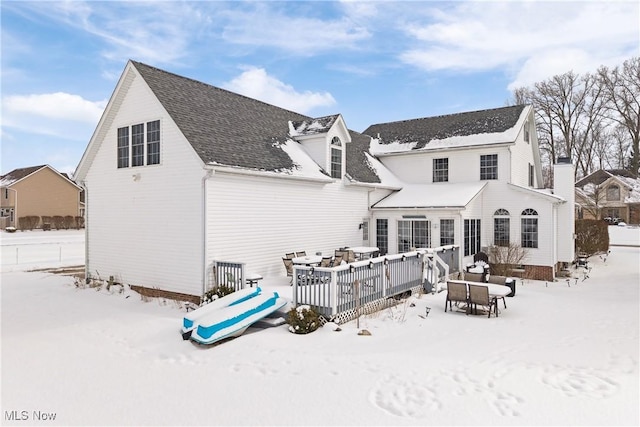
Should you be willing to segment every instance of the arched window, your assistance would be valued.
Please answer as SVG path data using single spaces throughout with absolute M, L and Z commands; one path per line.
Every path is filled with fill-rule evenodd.
M 499 246 L 508 246 L 510 242 L 510 223 L 509 212 L 504 209 L 497 209 L 494 213 L 494 245 Z
M 607 201 L 619 201 L 620 199 L 620 187 L 617 185 L 613 184 L 613 185 L 608 186 L 606 192 L 606 197 Z
M 330 165 L 331 167 L 331 178 L 342 178 L 342 145 L 341 140 L 337 137 L 333 137 L 331 141 L 331 161 Z
M 525 248 L 538 248 L 538 214 L 536 210 L 532 209 L 524 209 L 521 214 L 521 246 Z

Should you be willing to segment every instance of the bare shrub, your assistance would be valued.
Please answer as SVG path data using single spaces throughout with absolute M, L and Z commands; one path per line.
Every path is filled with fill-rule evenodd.
M 490 274 L 502 276 L 511 276 L 514 269 L 518 266 L 524 263 L 527 257 L 527 250 L 519 245 L 514 243 L 510 243 L 506 246 L 490 246 L 488 250 L 490 265 Z
M 66 229 L 70 229 L 75 227 L 75 219 L 73 216 L 67 215 L 68 216 L 64 216 L 63 223 L 63 227 Z
M 59 230 L 63 229 L 64 227 L 64 217 L 62 216 L 54 216 L 53 215 L 52 220 L 53 227 Z
M 576 252 L 581 255 L 588 257 L 597 254 L 606 252 L 609 247 L 609 243 L 608 224 L 601 220 L 582 219 L 582 220 L 575 220 L 576 242 Z

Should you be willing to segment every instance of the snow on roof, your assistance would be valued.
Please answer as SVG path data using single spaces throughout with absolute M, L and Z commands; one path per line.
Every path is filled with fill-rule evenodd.
M 378 160 L 374 157 L 369 154 L 370 153 L 365 153 L 365 159 L 368 165 L 380 179 L 380 184 L 375 184 L 382 187 L 394 188 L 399 189 L 406 185 L 400 180 L 388 169 Z
M 370 152 L 374 155 L 392 154 L 402 152 L 421 152 L 451 148 L 456 148 L 472 146 L 479 146 L 508 143 L 513 143 L 517 137 L 518 131 L 518 127 L 513 127 L 503 132 L 479 134 L 464 136 L 457 136 L 441 139 L 436 139 L 432 140 L 427 144 L 420 148 L 415 148 L 420 141 L 409 142 L 409 143 L 396 140 L 386 144 L 382 144 L 378 138 L 372 138 L 370 146 Z
M 309 135 L 328 132 L 335 122 L 339 115 L 332 115 L 323 117 L 300 121 L 289 121 L 289 133 L 291 137 Z
M 629 177 L 619 176 L 617 178 L 630 188 L 629 193 L 623 202 L 628 203 L 640 203 L 640 179 L 633 178 Z
M 373 205 L 373 208 L 463 208 L 477 195 L 482 191 L 487 182 L 470 182 L 468 183 L 448 183 L 426 184 L 406 184 L 402 189 Z
M 289 139 L 282 143 L 277 143 L 273 146 L 279 148 L 287 154 L 293 163 L 293 167 L 284 169 L 284 168 L 274 171 L 270 170 L 252 169 L 253 171 L 263 173 L 269 175 L 282 175 L 302 178 L 314 180 L 321 180 L 330 182 L 332 179 L 325 173 L 324 173 L 319 165 L 309 157 L 300 144 L 293 140 Z M 222 167 L 230 171 L 241 173 L 249 168 L 241 167 L 231 167 L 220 163 L 210 162 L 209 165 Z

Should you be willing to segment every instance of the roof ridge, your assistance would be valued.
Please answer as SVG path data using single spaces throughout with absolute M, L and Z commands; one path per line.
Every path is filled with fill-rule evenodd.
M 141 65 L 162 73 L 171 75 L 178 78 L 191 81 L 195 83 L 209 87 L 219 91 L 227 93 L 255 102 L 263 104 L 268 106 L 277 108 L 294 114 L 304 116 L 313 119 L 313 118 L 301 113 L 285 108 L 254 98 L 226 89 L 198 80 L 194 78 L 183 76 L 173 72 L 168 71 L 137 61 L 130 59 L 130 61 L 134 66 Z
M 435 116 L 427 116 L 410 119 L 399 120 L 387 122 L 383 122 L 370 125 L 369 127 L 392 124 L 403 123 L 423 120 L 440 118 L 445 117 L 451 117 L 484 112 L 502 110 L 519 107 L 525 107 L 530 104 L 515 104 L 517 105 L 499 107 L 493 108 L 489 108 L 478 110 L 473 110 L 455 113 L 434 115 Z

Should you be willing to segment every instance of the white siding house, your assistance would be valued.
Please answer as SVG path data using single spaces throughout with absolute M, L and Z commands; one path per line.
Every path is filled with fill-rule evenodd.
M 213 260 L 244 262 L 248 271 L 266 276 L 286 275 L 281 258 L 289 251 L 331 252 L 341 246 L 377 245 L 383 253 L 395 253 L 415 247 L 456 244 L 468 250 L 459 261 L 464 265 L 476 251 L 494 244 L 494 214 L 508 212 L 510 241 L 521 243 L 523 212 L 536 212 L 536 247 L 531 249 L 527 268 L 546 278 L 552 278 L 559 263 L 573 261 L 572 249 L 558 246 L 558 239 L 573 239 L 573 224 L 564 224 L 570 217 L 558 215 L 568 200 L 561 185 L 557 192 L 536 188 L 542 180 L 532 108 L 521 106 L 370 126 L 363 134 L 349 130 L 341 114 L 312 118 L 130 60 L 123 73 L 74 175 L 86 190 L 86 275 L 179 294 L 201 296 L 208 284 L 208 273 Z
M 462 266 L 472 262 L 474 254 L 491 246 L 512 243 L 526 247 L 527 255 L 523 266 L 529 277 L 551 280 L 562 265 L 573 261 L 573 196 L 570 187 L 571 178 L 558 172 L 556 191 L 537 188 L 542 181 L 538 144 L 533 124 L 534 114 L 530 106 L 520 105 L 502 108 L 373 125 L 363 132 L 368 135 L 375 135 L 371 143 L 371 152 L 393 173 L 408 185 L 398 192 L 372 206 L 373 218 L 388 223 L 387 235 L 378 237 L 381 242 L 388 241 L 390 251 L 448 242 L 453 234 L 455 243 L 462 247 Z M 572 165 L 566 164 L 561 168 L 572 170 Z

